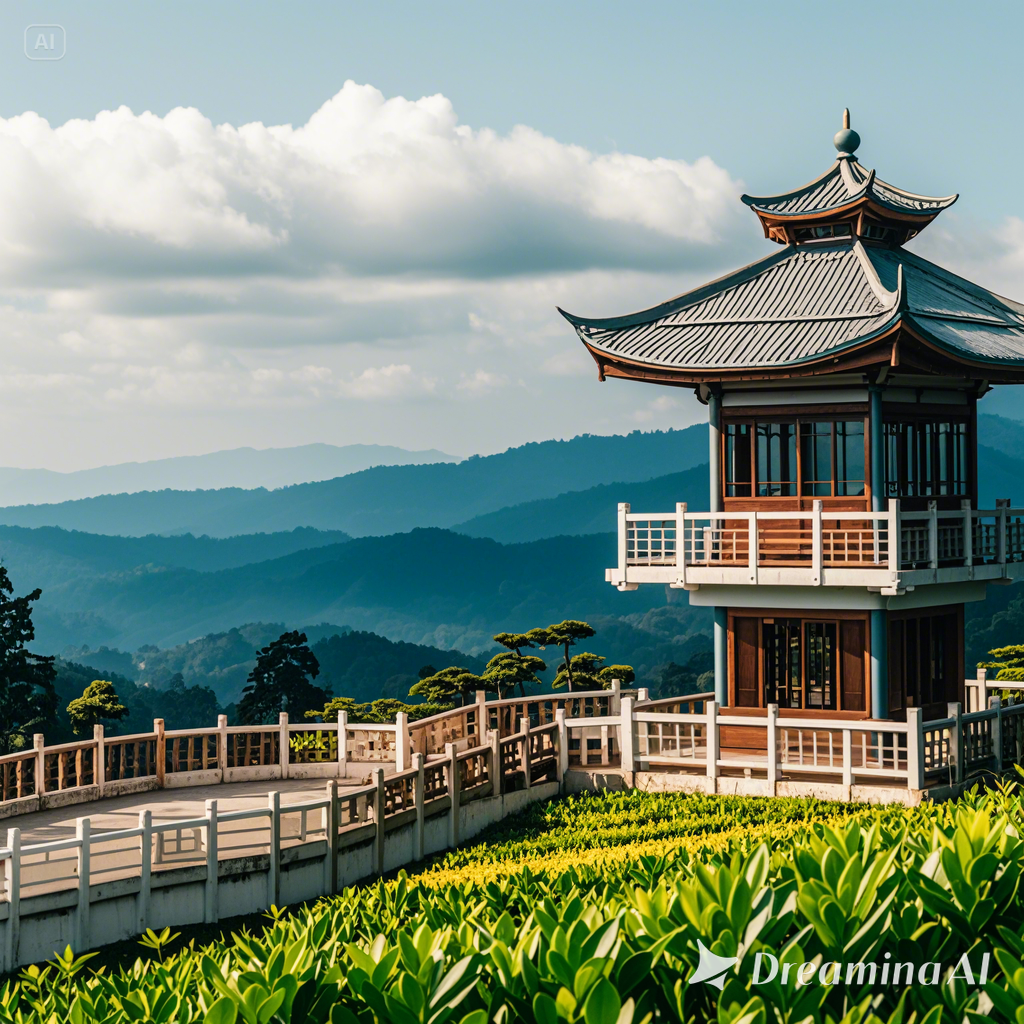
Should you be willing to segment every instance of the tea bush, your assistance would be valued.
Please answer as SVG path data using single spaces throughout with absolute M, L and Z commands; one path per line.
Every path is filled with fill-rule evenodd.
M 936 1024 L 969 1021 L 1024 1022 L 1024 902 L 1020 890 L 1024 817 L 1019 790 L 1009 786 L 950 804 L 917 808 L 852 806 L 800 801 L 629 793 L 564 799 L 511 820 L 471 847 L 451 853 L 418 874 L 354 888 L 224 941 L 98 973 L 70 955 L 42 968 L 30 968 L 0 989 L 0 1022 L 119 1022 L 374 1024 L 640 1024 L 645 1021 Z M 884 962 L 945 965 L 937 984 L 870 986 L 866 975 L 850 984 L 797 984 L 796 970 L 757 986 L 752 984 L 756 954 L 769 951 L 781 965 Z M 698 962 L 699 943 L 719 956 L 739 959 L 720 991 L 709 984 L 686 984 Z M 977 975 L 984 953 L 992 954 L 983 989 L 963 978 L 945 982 L 965 952 Z M 149 944 L 162 956 L 161 938 L 153 936 Z

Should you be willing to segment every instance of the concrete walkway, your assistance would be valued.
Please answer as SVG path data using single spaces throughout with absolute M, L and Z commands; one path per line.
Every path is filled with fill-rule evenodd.
M 139 812 L 148 808 L 152 811 L 154 823 L 190 820 L 204 816 L 206 800 L 218 800 L 218 812 L 266 807 L 269 792 L 279 791 L 283 810 L 287 805 L 323 799 L 326 794 L 326 780 L 263 780 L 178 789 L 166 789 L 93 801 L 72 806 L 39 811 L 9 818 L 0 823 L 0 829 L 20 827 L 22 845 L 74 838 L 77 818 L 90 817 L 92 832 L 133 828 L 138 826 Z

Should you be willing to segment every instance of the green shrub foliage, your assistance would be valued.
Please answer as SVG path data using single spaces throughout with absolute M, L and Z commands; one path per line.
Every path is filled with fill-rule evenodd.
M 147 938 L 147 959 L 98 972 L 69 952 L 46 967 L 29 969 L 0 989 L 0 1021 L 197 1024 L 516 1024 L 642 1024 L 647 1021 L 734 1024 L 982 1024 L 1019 1024 L 1024 1003 L 1024 899 L 1020 887 L 1024 817 L 1019 790 L 1008 786 L 949 805 L 858 807 L 801 801 L 628 793 L 565 799 L 503 823 L 476 845 L 453 852 L 420 874 L 356 887 L 288 915 L 274 910 L 265 928 L 239 931 L 228 940 L 170 951 L 173 935 Z M 879 961 L 944 962 L 947 974 L 935 985 L 845 985 L 751 984 L 754 957 L 768 950 L 783 963 Z M 722 989 L 686 982 L 698 962 L 699 943 L 720 956 L 740 959 Z M 992 955 L 986 985 L 945 980 L 965 952 L 977 968 L 984 952 Z

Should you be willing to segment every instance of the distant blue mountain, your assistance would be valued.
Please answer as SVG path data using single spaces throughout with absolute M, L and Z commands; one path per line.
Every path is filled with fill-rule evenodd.
M 190 490 L 232 487 L 247 489 L 262 487 L 272 489 L 299 483 L 331 479 L 379 465 L 400 465 L 459 461 L 456 457 L 437 450 L 410 451 L 393 446 L 357 444 L 341 446 L 319 443 L 286 448 L 256 449 L 247 447 L 194 456 L 185 456 L 113 465 L 71 472 L 60 472 L 43 469 L 0 468 L 0 500 L 5 506 L 61 502 L 103 495 L 170 489 Z
M 496 455 L 472 457 L 461 462 L 376 467 L 334 479 L 271 490 L 261 489 L 167 490 L 111 495 L 49 505 L 25 505 L 0 509 L 0 523 L 26 527 L 54 526 L 91 533 L 132 536 L 183 533 L 216 537 L 287 531 L 300 527 L 343 531 L 354 536 L 381 535 L 423 527 L 446 527 L 530 499 L 545 498 L 616 481 L 641 481 L 692 466 L 707 458 L 707 428 L 698 426 L 676 431 L 635 432 L 624 436 L 583 435 L 569 440 L 527 444 Z

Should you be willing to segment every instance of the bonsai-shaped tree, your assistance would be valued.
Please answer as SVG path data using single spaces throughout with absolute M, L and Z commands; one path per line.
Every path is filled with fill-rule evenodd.
M 534 649 L 539 645 L 526 633 L 515 633 L 503 632 L 493 636 L 495 642 L 506 648 L 509 654 L 521 661 L 528 660 L 530 656 L 524 656 L 521 652 L 525 649 Z M 520 694 L 525 698 L 525 683 L 530 682 L 541 683 L 535 673 L 546 670 L 546 664 L 540 659 L 534 657 L 529 669 L 522 665 L 512 668 L 502 668 L 502 687 L 506 684 L 505 674 L 509 672 L 522 675 L 522 679 L 516 680 L 520 687 Z M 500 655 L 490 661 L 487 667 L 488 674 L 492 671 L 491 666 L 495 664 Z M 510 663 L 507 658 L 500 662 L 503 666 Z
M 238 717 L 242 724 L 261 724 L 283 711 L 297 718 L 309 708 L 327 702 L 327 692 L 311 683 L 320 672 L 318 660 L 308 646 L 306 634 L 296 631 L 283 633 L 278 639 L 260 651 L 256 665 L 250 673 L 237 708 Z
M 440 704 L 428 702 L 410 704 L 391 698 L 380 698 L 368 703 L 359 703 L 348 697 L 337 697 L 328 701 L 322 709 L 307 711 L 305 717 L 322 721 L 335 721 L 339 712 L 346 711 L 349 723 L 366 723 L 379 724 L 394 723 L 399 712 L 405 712 L 411 721 L 451 710 L 451 704 Z
M 978 667 L 996 671 L 995 679 L 999 681 L 1024 681 L 1024 645 L 1012 645 L 990 650 L 989 654 L 996 661 L 979 663 Z
M 537 673 L 547 670 L 545 662 L 538 657 L 530 655 L 524 656 L 516 652 L 506 651 L 495 655 L 487 664 L 483 677 L 498 694 L 499 699 L 503 699 L 507 692 L 515 690 L 517 684 L 525 697 L 525 683 L 540 685 L 543 681 L 538 678 Z
M 421 679 L 410 688 L 410 695 L 425 697 L 429 702 L 441 704 L 452 704 L 457 698 L 460 706 L 464 705 L 466 696 L 478 690 L 495 690 L 495 684 L 484 676 L 477 675 L 464 668 L 452 666 L 441 670 L 432 675 Z
M 31 606 L 41 595 L 40 588 L 20 598 L 12 598 L 13 588 L 6 568 L 0 563 L 0 753 L 6 754 L 24 745 L 27 737 L 34 728 L 53 719 L 57 709 L 58 699 L 54 686 L 56 671 L 53 657 L 33 654 L 25 646 L 35 638 Z
M 95 680 L 86 687 L 81 697 L 73 699 L 67 706 L 67 712 L 74 732 L 79 736 L 91 732 L 94 726 L 105 720 L 115 721 L 125 718 L 130 710 L 122 704 L 112 682 L 104 680 Z
M 591 638 L 595 635 L 595 631 L 588 623 L 577 620 L 564 620 L 563 622 L 541 629 L 530 630 L 527 635 L 528 639 L 542 650 L 548 646 L 560 646 L 563 650 L 564 666 L 559 675 L 564 671 L 569 692 L 573 692 L 574 676 L 569 652 L 569 648 L 576 645 L 579 641 Z
M 635 673 L 632 667 L 627 665 L 613 665 L 601 667 L 606 658 L 587 652 L 581 652 L 571 658 L 570 663 L 574 682 L 585 689 L 609 689 L 615 679 L 627 685 L 635 680 Z M 568 680 L 568 673 L 563 665 L 552 684 L 555 689 L 565 686 Z

